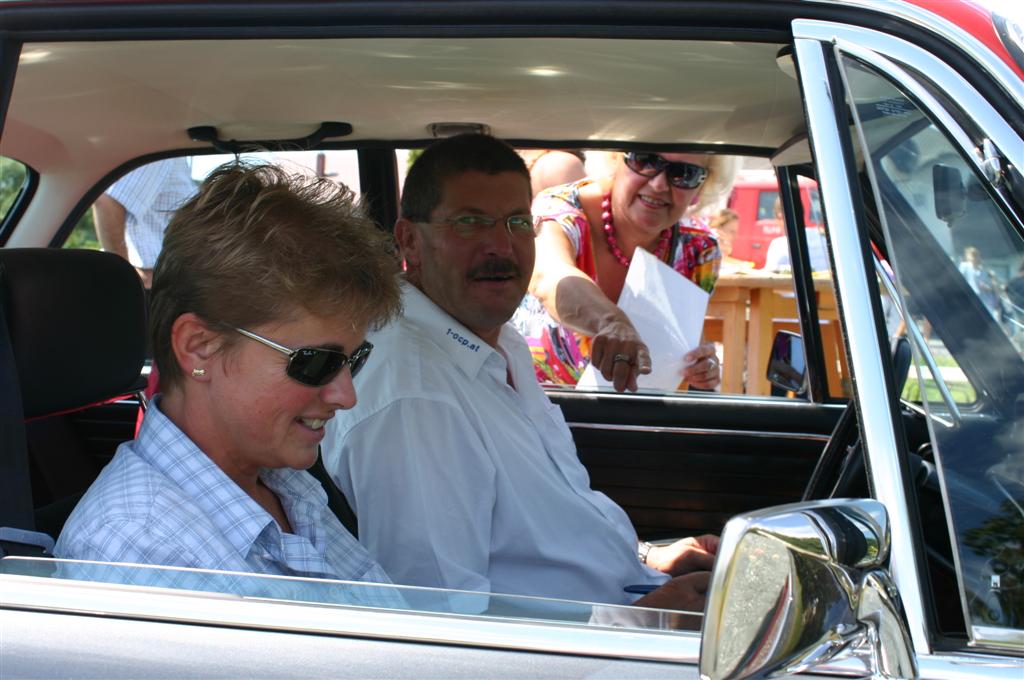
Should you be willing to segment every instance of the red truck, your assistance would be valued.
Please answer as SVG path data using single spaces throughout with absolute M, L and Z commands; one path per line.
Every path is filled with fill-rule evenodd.
M 756 268 L 763 268 L 769 244 L 775 238 L 785 235 L 785 229 L 782 221 L 776 215 L 779 188 L 775 174 L 769 170 L 741 171 L 728 201 L 728 207 L 740 214 L 738 232 L 733 246 L 732 257 L 754 263 Z M 818 226 L 822 221 L 817 184 L 812 180 L 800 177 L 801 201 L 804 212 L 804 221 L 807 228 Z

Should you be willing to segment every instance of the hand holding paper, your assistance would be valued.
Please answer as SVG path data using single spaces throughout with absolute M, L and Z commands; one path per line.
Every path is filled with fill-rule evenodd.
M 704 290 L 646 251 L 638 248 L 635 252 L 617 305 L 627 316 L 648 349 L 652 370 L 650 374 L 638 376 L 638 385 L 641 389 L 662 390 L 674 390 L 679 386 L 684 365 L 683 355 L 699 346 L 709 295 Z M 587 389 L 612 386 L 591 364 L 585 370 L 578 383 L 578 388 Z

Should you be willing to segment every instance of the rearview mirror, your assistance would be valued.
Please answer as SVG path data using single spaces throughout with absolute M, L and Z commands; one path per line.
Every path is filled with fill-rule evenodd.
M 773 342 L 767 370 L 767 379 L 774 385 L 784 390 L 799 393 L 806 389 L 806 361 L 803 341 L 801 335 L 787 331 L 778 331 Z
M 712 680 L 772 676 L 820 670 L 825 665 L 842 664 L 865 671 L 858 677 L 899 678 L 917 677 L 916 661 L 898 592 L 887 572 L 890 534 L 886 508 L 873 499 L 837 499 L 779 506 L 738 516 L 729 521 L 723 532 L 709 590 L 701 642 L 700 674 Z
M 963 183 L 960 171 L 956 168 L 939 164 L 935 164 L 932 169 L 935 214 L 937 218 L 948 224 L 965 213 L 967 193 Z

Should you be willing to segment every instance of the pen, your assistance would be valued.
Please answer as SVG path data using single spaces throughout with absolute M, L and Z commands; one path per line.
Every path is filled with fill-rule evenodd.
M 639 594 L 647 594 L 658 588 L 658 585 L 648 584 L 636 584 L 632 585 L 628 585 L 623 588 L 626 593 Z

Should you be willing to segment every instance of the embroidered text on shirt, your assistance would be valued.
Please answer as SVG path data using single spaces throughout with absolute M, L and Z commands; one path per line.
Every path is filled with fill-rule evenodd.
M 448 327 L 447 336 L 451 336 L 454 340 L 463 346 L 473 350 L 476 353 L 479 349 L 479 345 L 471 341 L 459 333 Z

